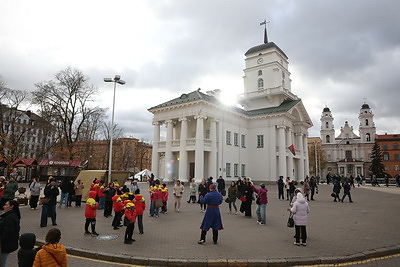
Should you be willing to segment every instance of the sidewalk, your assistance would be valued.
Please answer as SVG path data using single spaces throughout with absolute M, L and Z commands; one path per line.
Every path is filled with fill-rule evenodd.
M 124 263 L 153 266 L 282 266 L 346 262 L 391 254 L 400 252 L 400 232 L 397 225 L 400 220 L 399 203 L 400 187 L 379 188 L 368 186 L 352 188 L 352 196 L 354 203 L 349 203 L 347 198 L 344 203 L 335 203 L 330 196 L 332 185 L 320 185 L 316 201 L 310 202 L 310 209 L 307 247 L 293 246 L 294 229 L 286 228 L 288 201 L 277 199 L 277 189 L 275 185 L 267 185 L 269 202 L 267 210 L 267 226 L 257 225 L 255 211 L 251 220 L 241 215 L 227 214 L 227 203 L 222 203 L 221 210 L 224 230 L 220 232 L 218 245 L 213 245 L 210 232 L 206 243 L 201 245 L 197 244 L 200 234 L 199 226 L 203 217 L 198 204 L 187 204 L 189 190 L 187 185 L 180 213 L 173 211 L 174 200 L 171 192 L 168 204 L 169 212 L 165 215 L 161 214 L 159 218 L 148 217 L 149 197 L 146 184 L 139 184 L 147 203 L 144 219 L 144 235 L 138 235 L 136 226 L 134 237 L 137 241 L 130 245 L 123 244 L 123 236 L 125 229 L 113 230 L 111 226 L 112 218 L 105 218 L 102 211 L 98 211 L 96 231 L 101 235 L 97 237 L 84 236 L 84 207 L 57 208 L 57 223 L 62 232 L 61 242 L 67 247 L 70 254 Z M 51 226 L 44 228 L 39 227 L 41 209 L 31 210 L 25 206 L 21 206 L 21 233 L 32 232 L 36 234 L 38 239 L 43 242 L 46 233 Z M 109 237 L 117 237 L 111 240 L 100 240 Z M 240 206 L 239 200 L 236 206 Z

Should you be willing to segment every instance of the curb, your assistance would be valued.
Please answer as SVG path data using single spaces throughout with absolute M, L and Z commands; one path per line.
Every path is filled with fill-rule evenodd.
M 375 258 L 379 257 L 388 256 L 400 253 L 400 244 L 397 245 L 369 250 L 349 255 L 342 256 L 322 257 L 296 258 L 283 258 L 259 260 L 255 259 L 171 259 L 135 257 L 127 255 L 121 255 L 111 254 L 103 252 L 101 253 L 84 249 L 79 249 L 71 247 L 65 246 L 67 254 L 82 257 L 118 263 L 147 266 L 164 266 L 193 267 L 261 267 L 270 266 L 274 267 L 287 266 L 310 265 L 327 264 L 334 264 L 347 263 Z M 45 241 L 41 240 L 37 240 L 35 245 L 40 246 L 45 245 Z

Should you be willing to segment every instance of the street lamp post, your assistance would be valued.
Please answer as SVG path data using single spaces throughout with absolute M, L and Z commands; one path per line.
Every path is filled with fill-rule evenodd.
M 112 117 L 110 133 L 110 137 L 109 156 L 109 162 L 108 179 L 108 183 L 112 182 L 111 181 L 112 163 L 112 152 L 113 144 L 114 124 L 114 119 L 115 101 L 116 85 L 117 83 L 123 85 L 125 84 L 125 81 L 121 80 L 120 77 L 121 79 L 120 75 L 114 75 L 116 76 L 112 79 L 113 78 L 104 78 L 104 82 L 113 82 L 114 84 L 113 98 Z

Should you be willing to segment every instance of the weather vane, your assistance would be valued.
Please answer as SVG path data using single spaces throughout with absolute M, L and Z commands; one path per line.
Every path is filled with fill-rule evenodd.
M 264 22 L 263 20 L 260 24 L 260 26 L 264 25 L 264 42 L 265 44 L 268 43 L 267 30 L 267 23 L 271 22 L 270 21 L 266 21 L 264 18 Z

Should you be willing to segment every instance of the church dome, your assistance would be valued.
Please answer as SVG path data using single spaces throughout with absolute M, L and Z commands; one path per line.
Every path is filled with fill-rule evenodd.
M 365 103 L 362 105 L 362 109 L 369 109 L 370 108 L 368 104 Z
M 326 106 L 323 110 L 323 112 L 330 112 L 330 109 L 327 107 Z

